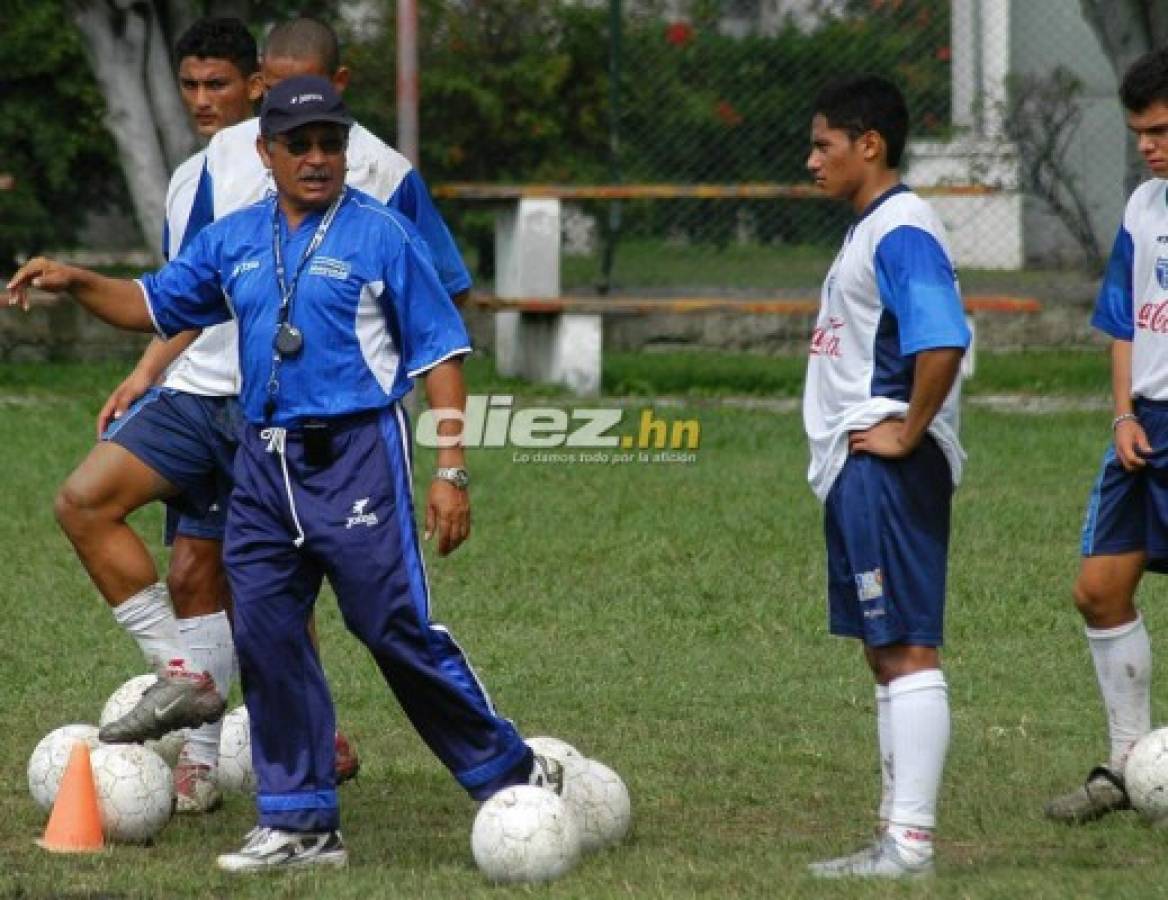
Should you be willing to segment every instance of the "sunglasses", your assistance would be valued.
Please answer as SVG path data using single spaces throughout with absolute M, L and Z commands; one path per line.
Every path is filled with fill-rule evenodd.
M 347 145 L 347 139 L 342 136 L 327 136 L 314 141 L 306 137 L 297 137 L 289 139 L 282 139 L 278 137 L 271 138 L 274 142 L 282 145 L 291 156 L 302 157 L 308 154 L 315 145 L 324 155 L 336 155 L 344 151 Z

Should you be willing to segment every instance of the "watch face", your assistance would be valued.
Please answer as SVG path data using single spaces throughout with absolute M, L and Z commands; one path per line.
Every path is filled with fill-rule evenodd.
M 450 468 L 446 469 L 440 469 L 437 473 L 437 477 L 441 479 L 449 482 L 461 489 L 466 489 L 469 484 L 469 475 L 465 469 L 455 468 Z

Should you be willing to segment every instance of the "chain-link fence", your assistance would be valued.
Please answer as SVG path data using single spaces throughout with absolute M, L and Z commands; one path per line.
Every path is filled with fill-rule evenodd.
M 905 171 L 907 181 L 929 196 L 948 226 L 966 287 L 1058 297 L 1087 295 L 1118 223 L 1124 198 L 1125 133 L 1113 69 L 1075 0 L 625 0 L 528 4 L 529 17 L 510 20 L 514 30 L 530 32 L 548 66 L 527 73 L 550 80 L 554 103 L 522 107 L 522 97 L 502 100 L 499 112 L 543 149 L 537 153 L 514 150 L 490 172 L 481 165 L 452 165 L 445 121 L 428 118 L 458 93 L 423 60 L 423 161 L 430 182 L 457 180 L 626 185 L 679 185 L 754 186 L 753 195 L 666 199 L 573 200 L 564 204 L 564 291 L 679 294 L 813 295 L 846 227 L 851 212 L 809 193 L 806 169 L 812 97 L 825 82 L 846 72 L 884 73 L 903 88 L 914 123 Z M 424 10 L 422 29 L 436 67 L 444 40 L 480 41 L 490 8 L 509 5 L 501 0 L 467 0 L 457 6 L 461 25 Z M 490 245 L 481 204 L 442 201 L 469 241 L 489 285 Z M 486 65 L 521 66 L 523 41 L 512 32 L 495 55 Z M 485 137 L 468 152 L 492 156 Z M 484 91 L 499 76 L 480 69 Z

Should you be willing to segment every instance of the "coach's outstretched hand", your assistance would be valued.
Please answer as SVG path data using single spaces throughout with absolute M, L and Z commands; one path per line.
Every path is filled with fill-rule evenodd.
M 6 286 L 9 293 L 8 306 L 20 305 L 24 311 L 28 311 L 30 307 L 28 292 L 29 287 L 56 292 L 70 290 L 76 272 L 75 268 L 44 257 L 35 257 L 24 264 L 10 280 Z

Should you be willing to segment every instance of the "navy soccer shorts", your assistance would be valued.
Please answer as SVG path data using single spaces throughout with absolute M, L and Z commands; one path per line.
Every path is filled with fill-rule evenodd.
M 167 500 L 167 543 L 172 542 L 175 534 L 223 540 L 229 499 L 233 484 L 232 469 L 242 419 L 236 398 L 201 396 L 155 386 L 139 398 L 123 416 L 109 425 L 103 437 L 127 449 L 177 489 L 180 494 Z
M 826 500 L 825 530 L 827 550 L 830 633 L 860 639 L 868 646 L 879 647 L 897 644 L 936 646 L 942 645 L 953 476 L 944 455 L 933 439 L 927 436 L 915 452 L 901 460 L 890 460 L 867 454 L 850 455 Z
M 1113 555 L 1143 550 L 1148 556 L 1147 569 L 1162 573 L 1168 572 L 1168 402 L 1137 399 L 1135 411 L 1153 449 L 1143 469 L 1128 473 L 1119 462 L 1113 445 L 1107 448 L 1088 502 L 1081 535 L 1081 552 L 1084 557 Z

